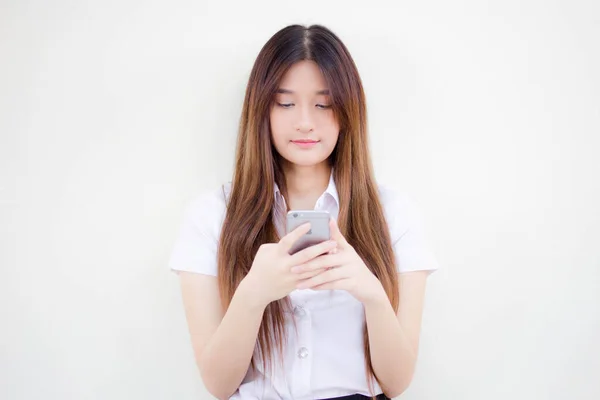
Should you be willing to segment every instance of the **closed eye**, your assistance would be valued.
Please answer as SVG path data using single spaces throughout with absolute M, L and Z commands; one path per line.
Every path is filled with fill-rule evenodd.
M 281 107 L 286 108 L 290 108 L 295 105 L 292 103 L 276 103 Z M 315 106 L 321 109 L 327 109 L 331 108 L 331 105 L 326 105 L 318 104 Z

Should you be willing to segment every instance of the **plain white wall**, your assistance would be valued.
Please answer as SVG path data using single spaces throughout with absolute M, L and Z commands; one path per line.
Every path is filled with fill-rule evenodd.
M 0 1 L 0 399 L 209 399 L 194 365 L 176 277 L 166 266 L 185 204 L 197 193 L 230 179 L 234 142 L 246 80 L 258 51 L 270 36 L 289 23 L 322 23 L 337 32 L 354 56 L 366 87 L 374 161 L 378 179 L 408 191 L 422 208 L 432 246 L 443 268 L 429 281 L 417 375 L 403 399 L 600 399 L 600 76 L 600 3 L 596 1 L 425 1 L 398 4 L 309 1 L 224 3 L 191 1 L 8 1 Z

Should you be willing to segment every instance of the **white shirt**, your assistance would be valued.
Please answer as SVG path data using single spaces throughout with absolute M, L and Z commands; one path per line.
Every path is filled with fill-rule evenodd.
M 363 305 L 344 290 L 320 291 L 307 290 L 294 290 L 289 296 L 295 311 L 286 315 L 287 345 L 285 351 L 283 370 L 275 364 L 271 369 L 273 377 L 264 377 L 260 362 L 256 363 L 260 372 L 260 376 L 247 375 L 238 390 L 230 399 L 288 399 L 303 400 L 345 396 L 356 393 L 369 395 L 364 359 L 363 338 L 364 310 Z M 168 264 L 173 271 L 186 271 L 217 276 L 217 248 L 225 212 L 225 196 L 229 196 L 231 187 L 230 183 L 220 188 L 200 194 L 189 203 L 186 209 L 180 231 Z M 420 211 L 407 195 L 379 184 L 379 192 L 388 224 L 399 273 L 420 270 L 435 271 L 438 267 L 437 260 L 431 251 L 423 229 L 423 223 Z M 327 210 L 337 220 L 339 209 L 339 198 L 332 175 L 326 190 L 317 201 L 314 210 Z M 274 222 L 281 236 L 285 235 L 285 200 L 275 184 L 275 203 Z M 382 393 L 381 389 L 375 381 L 375 394 Z M 294 328 L 292 319 L 296 320 L 297 335 Z

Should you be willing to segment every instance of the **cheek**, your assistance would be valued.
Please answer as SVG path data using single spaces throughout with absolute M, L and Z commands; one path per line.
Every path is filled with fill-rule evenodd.
M 329 152 L 333 151 L 337 144 L 339 135 L 336 130 L 336 133 L 328 137 L 327 144 L 327 151 Z
M 270 112 L 270 128 L 272 137 L 275 142 L 279 142 L 283 140 L 286 133 L 286 123 L 285 118 L 283 118 L 281 114 L 276 112 Z
M 322 131 L 328 142 L 332 142 L 333 144 L 337 143 L 337 141 L 339 134 L 339 125 L 335 119 L 331 118 L 323 123 L 322 127 Z

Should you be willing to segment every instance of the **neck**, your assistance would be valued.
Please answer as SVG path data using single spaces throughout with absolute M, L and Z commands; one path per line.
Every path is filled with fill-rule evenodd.
M 290 207 L 297 209 L 312 209 L 317 199 L 326 189 L 329 183 L 331 172 L 331 166 L 326 161 L 319 164 L 311 166 L 300 166 L 287 163 L 283 165 L 283 170 L 285 176 L 288 200 Z

